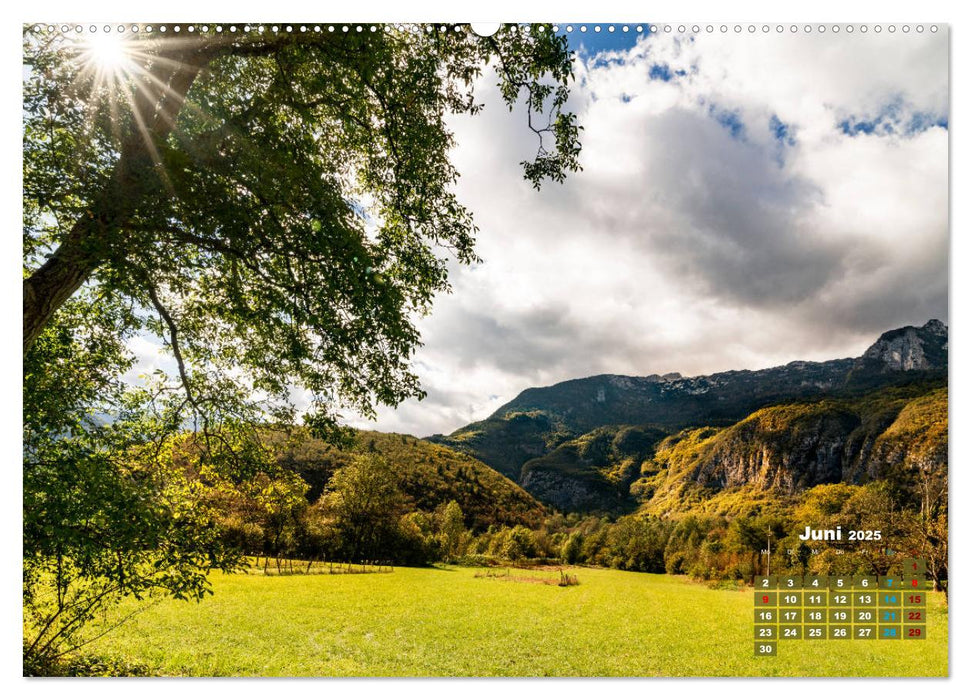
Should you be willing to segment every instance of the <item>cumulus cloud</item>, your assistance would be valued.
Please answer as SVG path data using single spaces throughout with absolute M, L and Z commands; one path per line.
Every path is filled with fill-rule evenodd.
M 380 411 L 376 428 L 420 434 L 448 431 L 484 417 L 525 388 L 592 374 L 702 373 L 858 355 L 883 329 L 947 317 L 948 202 L 948 65 L 946 32 L 934 35 L 814 34 L 701 35 L 693 39 L 651 35 L 625 51 L 578 55 L 571 104 L 583 127 L 583 172 L 537 192 L 522 180 L 518 163 L 536 147 L 521 111 L 502 111 L 489 75 L 480 86 L 487 109 L 476 118 L 454 118 L 460 198 L 473 210 L 480 230 L 478 248 L 483 264 L 452 270 L 453 294 L 438 298 L 431 316 L 421 321 L 424 343 L 416 367 L 429 394 L 425 401 Z

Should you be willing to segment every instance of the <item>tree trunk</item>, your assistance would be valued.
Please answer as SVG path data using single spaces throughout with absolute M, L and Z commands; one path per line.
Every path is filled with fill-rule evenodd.
M 182 50 L 155 62 L 134 93 L 135 120 L 139 125 L 125 139 L 110 181 L 102 195 L 91 202 L 88 216 L 76 222 L 50 258 L 23 281 L 23 352 L 27 352 L 58 310 L 91 276 L 98 267 L 112 257 L 113 249 L 119 246 L 118 235 L 145 197 L 155 191 L 153 172 L 159 168 L 157 148 L 171 133 L 188 91 L 201 69 L 212 57 L 212 52 L 195 47 Z

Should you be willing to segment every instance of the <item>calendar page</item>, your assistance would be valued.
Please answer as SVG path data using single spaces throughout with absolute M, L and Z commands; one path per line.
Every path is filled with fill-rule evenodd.
M 948 677 L 949 26 L 941 23 L 691 22 L 381 23 L 317 22 L 309 15 L 290 22 L 37 22 L 23 25 L 23 672 L 24 676 L 476 677 Z

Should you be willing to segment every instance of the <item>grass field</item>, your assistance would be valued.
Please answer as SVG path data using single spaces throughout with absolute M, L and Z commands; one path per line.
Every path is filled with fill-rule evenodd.
M 230 676 L 937 676 L 948 674 L 946 609 L 941 594 L 931 595 L 926 641 L 781 641 L 776 658 L 753 657 L 753 592 L 713 590 L 677 577 L 592 569 L 575 569 L 581 585 L 565 588 L 522 579 L 537 573 L 512 571 L 510 578 L 477 577 L 475 568 L 395 569 L 393 573 L 354 575 L 264 576 L 257 574 L 215 575 L 215 595 L 200 603 L 162 601 L 85 649 L 147 664 L 161 675 Z

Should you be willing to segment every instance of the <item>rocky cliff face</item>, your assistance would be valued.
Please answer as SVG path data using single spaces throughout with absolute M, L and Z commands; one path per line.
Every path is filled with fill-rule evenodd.
M 909 326 L 886 332 L 858 358 L 813 362 L 795 361 L 784 366 L 755 371 L 734 371 L 687 378 L 676 373 L 638 377 L 602 375 L 526 390 L 487 419 L 458 430 L 450 436 L 433 436 L 429 439 L 471 454 L 519 483 L 544 502 L 565 510 L 610 509 L 628 497 L 625 489 L 617 496 L 617 478 L 605 476 L 610 469 L 573 455 L 592 431 L 608 426 L 650 425 L 672 433 L 693 426 L 731 427 L 695 469 L 690 481 L 705 489 L 725 489 L 748 483 L 788 492 L 809 486 L 841 480 L 855 483 L 874 476 L 877 463 L 893 462 L 903 448 L 897 443 L 892 453 L 878 439 L 896 418 L 896 411 L 804 416 L 781 432 L 766 427 L 767 416 L 755 416 L 760 409 L 795 402 L 815 402 L 826 397 L 857 396 L 884 388 L 926 381 L 946 386 L 948 359 L 948 328 L 941 321 L 931 320 L 921 327 Z M 777 442 L 783 433 L 788 443 Z M 654 483 L 643 492 L 654 492 Z
M 602 428 L 563 444 L 547 456 L 528 461 L 523 468 L 522 486 L 541 501 L 563 511 L 628 511 L 637 500 L 643 509 L 660 514 L 675 511 L 686 503 L 697 503 L 720 493 L 738 489 L 792 496 L 818 485 L 837 483 L 860 484 L 882 479 L 923 498 L 939 498 L 946 491 L 948 460 L 948 412 L 947 389 L 926 381 L 903 388 L 884 389 L 849 398 L 790 403 L 765 408 L 726 428 L 687 429 L 668 436 L 655 428 Z
M 612 510 L 624 496 L 603 483 L 553 471 L 537 469 L 528 471 L 522 479 L 522 487 L 539 500 L 565 512 L 586 512 Z
M 842 483 L 859 484 L 881 479 L 918 497 L 938 497 L 946 489 L 948 464 L 947 413 L 947 389 L 917 386 L 902 390 L 882 390 L 856 398 L 790 404 L 762 409 L 734 426 L 712 431 L 686 430 L 662 442 L 651 465 L 655 472 L 632 485 L 632 493 L 647 493 L 642 501 L 646 510 L 670 511 L 687 498 L 703 499 L 727 490 L 744 488 L 792 496 L 820 484 Z
M 860 417 L 850 411 L 837 409 L 817 411 L 806 409 L 806 414 L 798 417 L 790 416 L 792 406 L 779 409 L 767 409 L 724 431 L 714 438 L 690 476 L 691 480 L 707 488 L 719 490 L 747 485 L 789 493 L 820 484 L 843 481 L 844 450 L 850 434 L 862 423 Z
M 948 333 L 947 326 L 935 318 L 921 327 L 909 326 L 884 333 L 864 354 L 858 365 L 876 361 L 880 363 L 884 371 L 904 371 L 946 369 L 947 365 Z
M 522 468 L 521 485 L 541 501 L 564 511 L 610 511 L 621 510 L 632 505 L 629 489 L 631 484 L 640 474 L 643 462 L 653 456 L 656 445 L 667 436 L 667 432 L 652 426 L 601 427 L 579 438 L 564 442 L 547 455 L 527 461 Z

